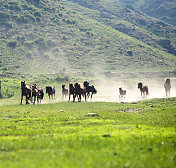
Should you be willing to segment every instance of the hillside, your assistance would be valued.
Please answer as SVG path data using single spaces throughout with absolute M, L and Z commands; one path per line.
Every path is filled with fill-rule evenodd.
M 132 6 L 132 7 L 145 13 L 150 16 L 157 18 L 171 24 L 176 25 L 176 0 L 142 0 L 116 0 L 120 3 Z
M 17 77 L 21 74 L 45 74 L 49 76 L 52 74 L 72 75 L 88 77 L 89 76 L 93 77 L 99 74 L 104 74 L 108 76 L 114 75 L 116 77 L 140 75 L 143 71 L 143 76 L 152 74 L 163 75 L 174 75 L 176 68 L 176 58 L 173 54 L 169 54 L 166 49 L 154 42 L 157 46 L 149 44 L 143 42 L 146 40 L 140 40 L 140 38 L 134 37 L 128 33 L 125 34 L 112 26 L 112 22 L 109 18 L 110 24 L 106 24 L 101 20 L 102 18 L 95 15 L 91 17 L 80 12 L 81 6 L 76 10 L 73 7 L 71 2 L 67 1 L 58 1 L 46 0 L 42 1 L 38 0 L 31 0 L 9 1 L 1 0 L 0 3 L 0 53 L 0 70 L 1 76 L 8 74 L 18 74 Z M 157 39 L 163 39 L 168 36 L 173 45 L 175 41 L 173 34 L 175 30 L 175 27 L 166 25 L 160 31 L 159 36 L 151 33 L 146 28 L 145 32 L 141 27 L 136 27 L 144 34 L 149 36 L 147 40 L 150 41 Z M 131 26 L 133 25 L 126 19 L 117 21 L 120 23 Z M 164 34 L 163 33 L 166 29 L 170 30 Z M 113 15 L 117 18 L 119 16 L 114 13 Z M 112 8 L 112 14 L 115 9 Z M 98 9 L 95 13 L 99 12 Z
M 166 23 L 156 19 L 150 17 L 133 9 L 126 6 L 120 4 L 116 1 L 111 0 L 109 1 L 105 0 L 93 1 L 68 0 L 73 2 L 72 4 L 68 3 L 62 3 L 67 6 L 68 6 L 72 9 L 79 11 L 82 14 L 94 19 L 104 24 L 112 27 L 112 28 L 146 43 L 148 45 L 150 45 L 159 49 L 170 53 L 176 55 L 176 35 L 175 37 L 176 31 L 176 27 L 170 25 Z M 84 8 L 80 8 L 81 5 Z M 77 5 L 74 4 L 79 4 Z

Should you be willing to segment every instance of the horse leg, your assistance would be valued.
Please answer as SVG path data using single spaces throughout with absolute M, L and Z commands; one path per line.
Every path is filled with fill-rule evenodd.
M 91 98 L 92 100 L 93 93 L 91 91 Z
M 26 97 L 26 104 L 29 104 L 27 98 L 27 94 Z
M 89 91 L 87 95 L 88 97 L 89 99 L 90 93 Z
M 37 104 L 39 104 L 39 97 L 37 95 Z
M 33 104 L 35 104 L 36 98 L 36 96 L 34 96 L 34 100 Z
M 86 92 L 85 95 L 85 103 L 87 101 L 86 98 Z
M 168 92 L 169 98 L 170 96 L 170 90 L 169 88 Z
M 70 100 L 70 92 L 69 94 L 69 102 Z
M 75 102 L 75 97 L 77 96 L 73 94 L 73 102 Z
M 20 103 L 22 106 L 23 95 L 22 93 L 21 98 L 21 103 Z
M 79 102 L 81 102 L 81 94 L 79 94 Z

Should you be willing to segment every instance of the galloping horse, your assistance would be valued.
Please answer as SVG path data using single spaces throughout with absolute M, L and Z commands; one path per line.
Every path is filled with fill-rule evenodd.
M 48 92 L 49 100 L 51 95 L 52 97 L 53 100 L 53 94 L 55 99 L 55 87 L 53 86 L 47 86 L 46 89 L 46 95 Z
M 78 97 L 78 102 L 81 102 L 81 94 L 84 98 L 85 96 L 85 102 L 86 100 L 86 89 L 85 88 L 81 88 L 80 84 L 76 83 L 75 84 L 75 93 L 73 102 L 74 102 L 76 97 Z
M 164 85 L 166 96 L 166 97 L 170 97 L 170 93 L 171 85 L 170 78 L 167 78 L 165 81 Z
M 89 86 L 89 82 L 85 81 L 83 84 L 86 89 L 87 97 L 89 98 L 91 92 L 91 100 L 94 93 L 95 95 L 97 92 L 97 91 L 93 85 L 91 86 Z
M 120 89 L 119 87 L 119 94 L 120 92 L 119 99 L 123 99 L 124 98 L 125 99 L 126 94 L 126 90 L 122 90 L 122 86 Z
M 39 89 L 38 91 L 39 91 L 38 97 L 40 101 L 40 104 L 42 99 L 43 101 L 44 94 L 43 89 Z
M 75 93 L 75 89 L 73 85 L 73 84 L 70 83 L 69 86 L 69 102 L 70 100 L 70 96 L 73 95 L 73 101 L 74 99 Z
M 38 89 L 36 84 L 33 84 L 32 87 L 32 97 L 34 97 L 33 105 L 34 103 L 35 105 L 36 98 L 37 96 L 37 103 L 39 103 L 39 89 Z
M 29 104 L 28 100 L 31 100 L 32 103 L 31 91 L 31 87 L 25 84 L 25 81 L 21 81 L 21 103 L 19 104 L 22 104 L 23 96 L 26 96 L 26 104 Z
M 141 93 L 141 97 L 145 98 L 145 96 L 147 100 L 147 95 L 149 95 L 148 86 L 143 86 L 142 82 L 141 82 L 139 83 L 138 84 L 138 89 L 140 89 Z M 146 93 L 146 94 L 145 95 L 145 93 Z M 142 97 L 142 95 L 143 95 L 143 96 Z
M 62 85 L 62 100 L 63 100 L 65 96 L 65 100 L 68 95 L 68 89 L 65 88 L 65 85 Z

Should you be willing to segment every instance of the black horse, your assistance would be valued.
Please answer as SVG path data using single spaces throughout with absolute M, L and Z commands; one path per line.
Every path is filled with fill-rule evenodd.
M 74 102 L 75 90 L 74 85 L 70 83 L 69 86 L 69 102 L 70 100 L 71 95 L 73 95 L 73 100 Z
M 91 86 L 89 86 L 89 82 L 85 81 L 83 84 L 86 89 L 87 97 L 89 98 L 91 92 L 91 100 L 94 93 L 95 95 L 97 92 L 97 91 L 93 85 Z
M 53 94 L 55 99 L 55 87 L 53 86 L 47 86 L 46 89 L 46 94 L 48 94 L 50 100 L 50 97 L 51 95 L 53 100 Z
M 39 89 L 38 92 L 38 97 L 40 101 L 40 104 L 42 99 L 43 101 L 44 94 L 43 89 Z

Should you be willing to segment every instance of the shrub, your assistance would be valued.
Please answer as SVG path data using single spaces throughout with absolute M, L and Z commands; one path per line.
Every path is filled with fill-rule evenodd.
M 40 17 L 36 17 L 36 22 L 41 22 L 41 18 Z
M 12 48 L 12 49 L 16 48 L 17 44 L 17 42 L 15 41 L 11 41 L 7 43 L 7 47 Z
M 57 76 L 55 79 L 56 81 L 61 82 L 68 82 L 69 81 L 69 77 L 68 76 L 60 77 L 62 76 Z
M 39 12 L 34 12 L 34 16 L 36 17 L 38 17 L 36 16 L 41 17 L 41 13 Z
M 17 3 L 19 2 L 9 2 L 8 8 L 11 10 L 17 11 L 21 11 L 21 6 Z
M 8 13 L 4 12 L 0 12 L 0 21 L 8 21 L 10 19 L 10 15 Z

